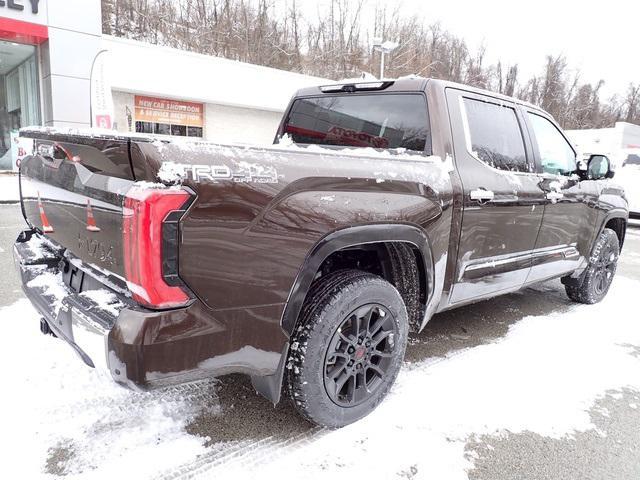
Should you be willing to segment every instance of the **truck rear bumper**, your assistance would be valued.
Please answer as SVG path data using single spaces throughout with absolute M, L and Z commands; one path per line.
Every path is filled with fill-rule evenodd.
M 90 297 L 76 293 L 62 281 L 62 258 L 59 251 L 54 246 L 30 231 L 22 233 L 14 245 L 13 254 L 16 267 L 21 277 L 23 291 L 54 335 L 69 344 L 85 364 L 93 368 L 109 369 L 107 354 L 108 336 L 116 321 L 118 312 L 126 306 L 126 300 L 119 298 L 114 294 L 106 294 L 112 301 L 107 305 L 98 303 Z
M 118 384 L 137 390 L 146 390 L 229 373 L 245 373 L 251 375 L 258 390 L 273 401 L 277 401 L 288 343 L 277 323 L 264 322 L 263 318 L 277 315 L 278 306 L 268 306 L 269 310 L 225 312 L 217 318 L 198 302 L 179 310 L 155 311 L 142 308 L 125 295 L 106 288 L 104 284 L 85 276 L 85 288 L 79 294 L 64 281 L 66 257 L 62 249 L 56 251 L 54 246 L 32 231 L 26 231 L 18 238 L 13 249 L 16 266 L 21 276 L 25 294 L 55 335 L 70 345 L 87 366 L 107 369 Z M 94 287 L 113 297 L 109 305 L 96 302 L 90 293 Z M 253 321 L 262 326 L 262 332 L 255 330 Z
M 87 306 L 82 304 L 77 297 L 71 294 L 63 300 L 63 304 L 57 305 L 58 298 L 46 293 L 48 288 L 28 285 L 39 285 L 38 278 L 44 273 L 53 273 L 49 269 L 45 270 L 21 265 L 20 272 L 22 279 L 24 293 L 42 317 L 54 335 L 69 344 L 76 352 L 85 364 L 93 368 L 109 369 L 106 354 L 106 348 L 109 329 L 104 327 L 93 319 L 87 312 Z M 14 255 L 20 255 L 15 248 Z

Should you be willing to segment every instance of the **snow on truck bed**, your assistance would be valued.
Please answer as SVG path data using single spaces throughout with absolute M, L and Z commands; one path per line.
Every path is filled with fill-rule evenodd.
M 186 176 L 186 170 L 194 161 L 194 153 L 223 157 L 231 162 L 241 171 L 260 171 L 279 163 L 291 162 L 291 152 L 314 155 L 314 167 L 317 174 L 333 173 L 338 176 L 345 166 L 337 159 L 347 157 L 359 158 L 364 169 L 369 168 L 379 183 L 388 180 L 414 181 L 429 184 L 436 192 L 449 185 L 449 173 L 454 169 L 452 156 L 448 155 L 443 159 L 438 156 L 428 156 L 402 148 L 390 149 L 328 147 L 317 145 L 297 145 L 286 134 L 278 144 L 261 145 L 225 144 L 208 141 L 177 137 L 162 137 L 153 135 L 134 133 L 122 133 L 109 130 L 42 127 L 28 127 L 20 130 L 21 133 L 30 134 L 64 135 L 97 138 L 130 139 L 134 141 L 152 142 L 157 149 L 162 162 L 157 178 L 161 182 L 174 185 L 182 182 Z M 402 166 L 395 165 L 397 171 L 377 171 L 380 161 L 401 159 L 405 161 Z M 319 155 L 322 162 L 315 161 Z M 428 165 L 436 168 L 424 168 Z
M 389 397 L 368 418 L 338 431 L 313 428 L 283 408 L 274 411 L 267 401 L 255 398 L 248 392 L 221 403 L 219 399 L 231 385 L 227 382 L 202 382 L 150 393 L 134 393 L 116 386 L 108 376 L 84 366 L 66 344 L 38 333 L 38 315 L 25 299 L 0 310 L 0 327 L 12 337 L 0 350 L 0 358 L 5 366 L 0 414 L 3 478 L 44 478 L 49 474 L 63 474 L 70 479 L 157 478 L 280 479 L 284 470 L 294 479 L 336 479 L 369 476 L 376 478 L 402 478 L 408 471 L 414 478 L 465 479 L 474 462 L 473 451 L 466 450 L 468 440 L 482 438 L 486 445 L 506 432 L 528 431 L 557 439 L 594 428 L 588 410 L 609 391 L 629 388 L 640 392 L 640 324 L 633 313 L 640 282 L 618 276 L 606 300 L 595 306 L 573 305 L 565 299 L 558 283 L 541 285 L 538 292 L 527 290 L 523 295 L 535 295 L 541 303 L 550 296 L 566 303 L 559 311 L 546 315 L 525 317 L 510 327 L 508 333 L 497 341 L 405 365 Z M 229 440 L 223 432 L 232 426 L 239 435 Z M 251 424 L 262 421 L 266 433 Z M 300 429 L 287 429 L 293 421 Z M 206 432 L 207 438 L 189 432 Z

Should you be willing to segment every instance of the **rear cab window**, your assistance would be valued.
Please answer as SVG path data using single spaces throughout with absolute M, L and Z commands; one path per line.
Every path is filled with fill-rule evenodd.
M 282 134 L 289 135 L 294 142 L 300 144 L 312 144 L 348 147 L 369 147 L 377 149 L 406 149 L 411 151 L 431 153 L 431 141 L 427 105 L 424 95 L 417 93 L 390 93 L 386 94 L 352 94 L 326 95 L 319 97 L 300 98 L 294 101 L 285 122 Z
M 523 136 L 515 109 L 510 106 L 464 97 L 461 101 L 463 116 L 466 122 L 467 146 L 471 154 L 479 160 L 496 169 L 513 172 L 521 172 L 532 173 L 535 168 L 527 159 Z

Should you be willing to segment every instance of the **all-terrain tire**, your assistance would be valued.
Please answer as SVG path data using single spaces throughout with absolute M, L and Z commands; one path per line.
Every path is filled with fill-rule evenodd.
M 420 301 L 420 284 L 418 267 L 415 256 L 412 249 L 408 244 L 402 243 L 390 243 L 387 248 L 391 261 L 391 278 L 393 285 L 397 288 L 401 295 L 405 304 L 407 311 L 410 329 L 414 332 L 418 332 L 421 326 L 423 318 L 423 310 Z
M 612 282 L 615 273 L 620 251 L 619 241 L 615 231 L 605 228 L 596 241 L 582 282 L 579 286 L 571 285 L 565 285 L 565 289 L 569 298 L 575 302 L 587 304 L 594 304 L 600 302 L 606 295 Z
M 320 278 L 312 286 L 303 306 L 298 324 L 291 339 L 290 353 L 287 365 L 287 380 L 288 392 L 298 412 L 313 423 L 332 428 L 338 428 L 359 420 L 374 410 L 385 397 L 393 384 L 403 361 L 408 335 L 408 324 L 407 313 L 402 297 L 394 286 L 379 276 L 356 270 L 341 270 Z M 336 345 L 352 345 L 339 339 L 349 335 L 349 341 L 358 337 L 345 322 L 353 321 L 360 311 L 365 311 L 373 305 L 377 312 L 377 319 L 393 330 L 393 335 L 388 335 L 388 340 L 384 375 L 372 376 L 377 381 L 375 388 L 358 391 L 365 394 L 364 399 L 350 406 L 340 403 L 336 387 L 331 395 L 327 386 L 328 370 L 333 366 L 328 362 L 337 354 L 328 352 Z M 356 350 L 350 360 L 355 366 L 344 366 L 343 375 L 356 367 L 370 356 Z M 367 384 L 368 367 L 361 365 L 365 372 L 359 385 Z M 374 316 L 375 312 L 368 316 L 367 332 Z M 355 390 L 358 385 L 358 375 L 352 383 Z M 356 320 L 362 329 L 364 320 Z M 364 357 L 355 358 L 359 353 Z M 353 345 L 357 346 L 355 339 Z

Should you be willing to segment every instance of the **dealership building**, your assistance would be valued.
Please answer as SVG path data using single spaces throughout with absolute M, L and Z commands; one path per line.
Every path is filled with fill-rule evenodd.
M 196 137 L 219 142 L 270 143 L 290 98 L 297 89 L 328 82 L 320 78 L 103 35 L 100 0 L 0 0 L 0 170 L 11 169 L 18 154 L 17 133 L 20 127 L 36 125 L 82 128 L 100 126 L 123 132 L 142 132 L 163 135 Z M 105 116 L 96 111 L 96 102 L 108 105 Z M 106 87 L 109 92 L 95 92 Z

